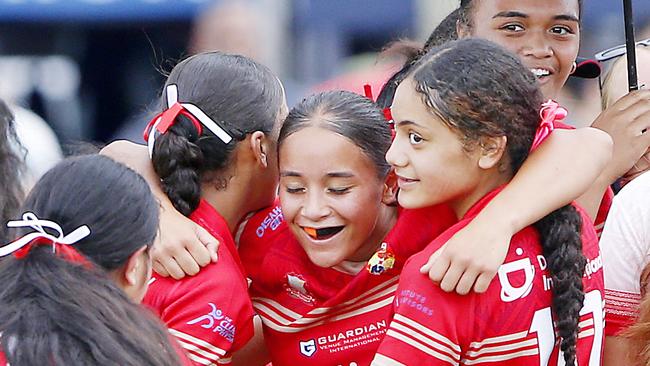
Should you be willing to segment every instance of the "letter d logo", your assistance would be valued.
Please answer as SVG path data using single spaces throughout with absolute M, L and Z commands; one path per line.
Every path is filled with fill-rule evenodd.
M 301 341 L 299 342 L 300 350 L 301 354 L 306 355 L 304 356 L 310 357 L 315 353 L 317 349 L 315 340 L 313 339 L 312 339 L 308 341 Z

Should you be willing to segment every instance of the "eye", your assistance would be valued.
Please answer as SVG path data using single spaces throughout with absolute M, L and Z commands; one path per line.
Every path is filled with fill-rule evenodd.
M 290 194 L 294 194 L 303 193 L 305 190 L 305 188 L 299 187 L 289 187 L 287 186 L 285 190 L 286 190 L 286 192 Z
M 565 26 L 556 26 L 550 29 L 551 33 L 563 36 L 571 34 L 574 34 L 574 32 L 569 28 Z
M 417 145 L 424 141 L 424 140 L 421 136 L 414 132 L 409 132 L 409 142 L 413 145 Z
M 338 195 L 342 195 L 347 193 L 350 191 L 351 187 L 340 187 L 342 188 L 336 187 L 338 188 L 328 188 L 328 193 L 330 193 Z
M 524 31 L 524 27 L 519 24 L 507 24 L 503 26 L 500 29 L 511 32 L 519 32 Z

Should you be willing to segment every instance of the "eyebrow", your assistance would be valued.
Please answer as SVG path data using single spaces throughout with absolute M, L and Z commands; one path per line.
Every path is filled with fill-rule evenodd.
M 354 177 L 354 174 L 350 172 L 330 172 L 332 173 L 327 173 L 327 176 L 331 178 L 349 178 Z
M 493 19 L 500 18 L 522 18 L 526 19 L 530 17 L 526 14 L 521 12 L 515 11 L 503 11 L 493 16 Z M 579 22 L 579 20 L 576 16 L 568 14 L 561 14 L 553 17 L 554 20 L 561 20 Z
M 302 175 L 300 173 L 292 171 L 281 171 L 280 173 L 280 177 L 301 177 Z
M 353 173 L 349 172 L 332 172 L 325 174 L 330 178 L 350 178 L 355 176 Z M 280 174 L 281 177 L 303 177 L 300 173 L 292 171 L 281 171 Z
M 405 120 L 397 122 L 397 126 L 399 127 L 408 126 L 414 125 L 412 126 L 421 126 L 415 122 L 408 120 Z

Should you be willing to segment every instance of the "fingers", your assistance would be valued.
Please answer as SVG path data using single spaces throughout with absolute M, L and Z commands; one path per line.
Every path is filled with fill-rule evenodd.
M 204 229 L 198 225 L 195 226 L 196 236 L 196 240 L 189 241 L 185 247 L 197 265 L 201 267 L 205 266 L 211 262 L 211 258 L 210 253 L 206 247 L 207 242 L 216 240 Z M 194 266 L 188 265 L 192 267 Z
M 627 110 L 628 109 L 640 101 L 646 100 L 650 100 L 650 90 L 639 90 L 627 94 L 617 101 L 611 107 L 619 111 Z
M 472 288 L 476 280 L 480 273 L 473 268 L 468 268 L 462 275 L 458 283 L 455 287 L 456 292 L 460 295 L 467 295 Z
M 193 252 L 191 252 L 195 259 L 197 259 L 197 263 L 202 267 L 206 265 L 211 262 L 213 263 L 217 262 L 218 257 L 218 253 L 219 241 L 210 234 L 203 228 L 197 225 L 196 228 L 196 232 L 198 239 L 202 245 L 201 246 L 200 255 L 205 255 L 206 253 L 208 257 L 205 262 L 200 261 L 195 257 Z
M 185 276 L 185 274 L 192 276 L 197 274 L 201 268 L 189 251 L 183 250 L 173 255 L 173 259 L 180 268 L 184 272 L 181 278 Z M 174 278 L 178 279 L 178 278 L 170 272 Z M 204 248 L 203 249 L 204 251 L 208 251 Z
M 181 279 L 186 275 L 178 264 L 173 258 L 168 256 L 164 256 L 156 260 L 158 266 L 154 266 L 154 268 L 158 267 L 158 268 L 162 267 L 166 271 L 168 275 L 175 279 Z M 156 270 L 157 273 L 161 273 L 159 272 Z
M 442 280 L 451 264 L 449 257 L 441 255 L 443 251 L 444 246 L 430 256 L 428 261 L 420 270 L 422 274 L 427 274 L 432 281 L 439 284 Z
M 169 277 L 169 273 L 161 263 L 157 261 L 153 261 L 152 266 L 153 264 L 153 270 L 159 275 L 163 277 Z
M 464 273 L 466 268 L 467 267 L 462 265 L 458 262 L 452 262 L 451 266 L 447 270 L 440 284 L 441 289 L 446 292 L 452 292 L 456 287 Z M 472 282 L 473 285 L 473 279 Z
M 484 271 L 479 275 L 474 285 L 474 292 L 478 293 L 482 293 L 486 292 L 490 284 L 495 276 L 497 272 L 493 271 Z

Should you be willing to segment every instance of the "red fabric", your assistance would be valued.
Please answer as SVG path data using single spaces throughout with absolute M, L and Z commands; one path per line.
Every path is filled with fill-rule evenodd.
M 549 285 L 550 276 L 542 254 L 537 231 L 530 226 L 513 236 L 505 263 L 484 294 L 472 293 L 466 296 L 443 292 L 438 286 L 434 286 L 425 275 L 420 274 L 419 269 L 434 251 L 444 244 L 450 237 L 468 224 L 499 191 L 489 194 L 470 210 L 464 218 L 430 244 L 425 250 L 409 259 L 402 272 L 395 301 L 395 316 L 380 347 L 374 365 L 392 365 L 394 361 L 409 365 L 483 364 L 488 365 L 557 365 L 559 356 L 554 331 L 554 315 L 551 309 L 552 295 Z M 604 290 L 602 263 L 596 234 L 586 214 L 579 209 L 583 219 L 583 249 L 588 261 L 583 282 L 586 294 L 577 348 L 578 365 L 599 364 L 603 344 Z
M 418 251 L 456 220 L 449 208 L 439 207 L 413 211 L 405 210 L 401 211 L 396 225 L 383 241 L 394 254 L 396 260 L 393 268 L 380 275 L 372 275 L 364 268 L 356 275 L 344 273 L 332 268 L 319 268 L 312 263 L 283 220 L 280 208 L 276 206 L 259 213 L 247 222 L 240 240 L 240 254 L 252 281 L 250 289 L 254 307 L 263 320 L 265 340 L 274 366 L 309 364 L 314 365 L 369 365 L 388 324 L 391 305 L 400 270 L 407 258 Z
M 142 303 L 148 305 L 161 318 L 196 365 L 217 364 L 228 364 L 232 354 L 246 344 L 253 335 L 253 309 L 247 294 L 247 282 L 242 272 L 242 266 L 236 251 L 234 242 L 226 223 L 216 210 L 206 202 L 202 200 L 199 206 L 189 217 L 203 227 L 221 242 L 218 251 L 219 259 L 218 263 L 210 264 L 202 269 L 197 275 L 178 280 L 154 275 L 148 291 Z
M 642 299 L 641 294 L 607 289 L 605 290 L 606 308 L 606 323 L 605 334 L 608 336 L 617 336 L 635 322 L 638 317 L 639 307 Z

